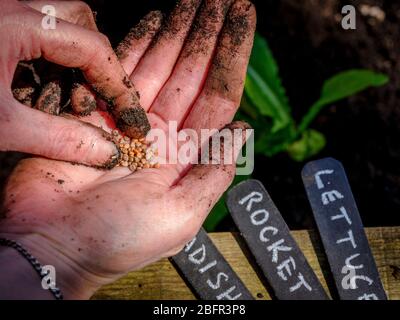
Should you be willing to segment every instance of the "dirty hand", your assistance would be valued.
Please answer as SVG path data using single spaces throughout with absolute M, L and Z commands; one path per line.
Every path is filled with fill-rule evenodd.
M 126 168 L 118 167 L 106 172 L 83 166 L 43 159 L 30 159 L 22 162 L 14 172 L 5 190 L 4 218 L 0 224 L 0 236 L 18 240 L 43 263 L 56 266 L 57 284 L 67 298 L 88 298 L 101 286 L 161 258 L 173 255 L 195 236 L 210 210 L 230 184 L 235 174 L 235 166 L 231 164 L 209 165 L 164 165 L 157 169 L 144 169 L 133 174 Z M 151 13 L 135 28 L 117 50 L 125 70 L 141 93 L 141 102 L 147 113 L 153 128 L 166 129 L 170 121 L 176 121 L 180 130 L 220 129 L 232 121 L 240 102 L 255 29 L 255 9 L 247 0 L 211 0 L 181 0 L 161 29 L 161 14 Z M 86 121 L 105 127 L 110 122 L 104 120 L 103 113 L 94 112 Z M 227 127 L 245 129 L 246 124 L 236 123 Z
M 0 53 L 0 151 L 14 150 L 44 156 L 48 158 L 74 162 L 101 167 L 106 166 L 117 151 L 115 145 L 107 140 L 107 135 L 104 131 L 80 121 L 51 116 L 37 110 L 26 107 L 14 99 L 11 90 L 11 85 L 18 62 L 42 58 L 54 63 L 71 68 L 78 68 L 82 70 L 88 82 L 106 98 L 115 102 L 115 109 L 138 107 L 139 102 L 136 90 L 130 84 L 124 71 L 106 37 L 98 32 L 90 8 L 83 3 L 71 2 L 34 1 L 20 2 L 13 0 L 0 0 L 0 37 L 2 45 Z M 46 5 L 53 5 L 56 10 L 57 18 L 54 30 L 43 28 L 44 15 L 39 10 Z

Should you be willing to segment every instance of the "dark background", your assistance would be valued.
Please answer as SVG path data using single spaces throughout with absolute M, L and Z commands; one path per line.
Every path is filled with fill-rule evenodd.
M 324 80 L 340 71 L 355 68 L 366 68 L 385 73 L 390 76 L 390 83 L 384 87 L 370 90 L 325 109 L 312 126 L 326 135 L 328 143 L 326 148 L 317 158 L 331 156 L 341 161 L 345 167 L 365 225 L 370 226 L 400 225 L 400 144 L 399 139 L 400 103 L 400 47 L 397 43 L 400 39 L 400 2 L 387 0 L 342 1 L 338 0 L 256 0 L 255 4 L 258 12 L 258 31 L 266 37 L 279 64 L 283 83 L 287 90 L 295 117 L 299 119 L 318 97 Z M 296 163 L 283 154 L 273 158 L 257 157 L 254 177 L 262 181 L 292 229 L 312 228 L 311 214 L 300 175 L 304 163 Z M 137 21 L 150 10 L 161 10 L 166 13 L 173 7 L 175 0 L 119 1 L 93 0 L 88 2 L 97 13 L 97 21 L 101 31 L 110 37 L 113 44 L 117 44 Z M 357 31 L 345 31 L 340 27 L 341 9 L 346 4 L 360 5 L 367 4 L 379 6 L 386 14 L 384 22 L 358 14 Z M 17 156 L 6 154 L 0 154 L 1 175 L 0 184 L 4 181 Z M 226 231 L 234 227 L 228 217 L 218 229 Z

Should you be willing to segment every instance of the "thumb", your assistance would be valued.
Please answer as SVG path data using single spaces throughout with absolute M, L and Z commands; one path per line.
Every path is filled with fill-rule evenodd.
M 116 164 L 119 153 L 117 148 L 113 142 L 109 141 L 109 134 L 101 129 L 86 123 L 76 120 L 53 116 L 25 106 L 13 100 L 12 107 L 2 105 L 0 113 L 0 134 L 1 138 L 0 149 L 18 151 L 42 156 L 53 159 L 83 164 L 96 167 L 107 168 L 111 168 Z
M 188 209 L 186 212 L 190 212 L 190 217 L 188 221 L 187 229 L 190 234 L 187 238 L 188 239 L 199 230 L 207 215 L 232 182 L 235 175 L 236 166 L 235 162 L 243 144 L 247 141 L 247 130 L 251 129 L 247 123 L 238 121 L 230 124 L 223 130 L 229 130 L 232 134 L 233 139 L 226 139 L 221 142 L 218 154 L 210 150 L 210 164 L 199 164 L 194 166 L 176 185 L 172 190 L 177 199 L 182 199 L 184 207 Z M 225 159 L 228 154 L 233 154 L 233 161 Z M 242 134 L 233 134 L 238 133 Z

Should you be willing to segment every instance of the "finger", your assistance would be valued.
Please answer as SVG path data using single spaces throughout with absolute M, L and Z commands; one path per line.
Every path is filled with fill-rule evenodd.
M 47 9 L 50 5 L 55 11 L 51 10 L 55 15 L 58 18 L 66 21 L 86 28 L 94 31 L 98 30 L 95 20 L 94 14 L 89 5 L 84 2 L 80 1 L 25 1 L 24 3 L 30 7 L 42 13 L 51 13 Z
M 153 39 L 160 29 L 163 21 L 163 14 L 159 11 L 153 11 L 148 14 L 134 27 L 130 31 L 123 41 L 117 46 L 116 52 L 121 64 L 128 75 L 132 73 L 140 60 L 148 48 Z
M 16 100 L 25 105 L 29 107 L 33 107 L 37 96 L 38 89 L 41 83 L 40 78 L 37 73 L 32 63 L 20 62 L 17 67 L 14 76 L 12 83 L 12 92 Z
M 172 72 L 194 19 L 201 0 L 180 0 L 156 38 L 153 45 L 149 49 L 131 76 L 131 80 L 135 85 L 141 95 L 141 102 L 144 109 L 148 110 L 161 89 L 170 76 Z
M 159 115 L 167 122 L 173 120 L 178 122 L 178 128 L 180 126 L 201 90 L 205 78 L 217 43 L 218 37 L 224 23 L 226 13 L 232 2 L 231 0 L 206 0 L 203 4 L 199 14 L 195 21 L 191 32 L 186 42 L 172 75 L 167 82 L 153 104 L 150 111 Z
M 54 115 L 58 115 L 60 111 L 61 93 L 61 89 L 60 84 L 56 81 L 52 81 L 45 85 L 35 105 L 35 109 Z
M 123 41 L 119 45 L 116 50 L 116 53 L 126 73 L 131 74 L 148 47 L 161 26 L 163 17 L 162 13 L 159 11 L 152 11 L 145 18 L 140 21 L 138 25 L 131 29 L 131 30 Z M 75 84 L 71 94 L 71 103 L 75 112 L 82 116 L 90 114 L 96 108 L 96 97 L 87 85 L 83 84 Z
M 29 1 L 25 4 L 38 11 L 44 13 L 50 5 L 56 17 L 77 25 L 81 26 L 94 31 L 98 30 L 93 12 L 90 7 L 86 3 L 79 1 Z M 87 84 L 74 84 L 71 93 L 71 104 L 74 111 L 80 115 L 89 115 L 96 107 L 96 102 L 95 95 Z
M 6 150 L 11 150 L 29 153 L 43 156 L 48 158 L 66 161 L 104 168 L 112 167 L 116 164 L 119 152 L 114 144 L 109 141 L 110 137 L 105 131 L 79 121 L 75 121 L 50 115 L 27 107 L 19 103 L 10 96 L 10 97 L 2 101 L 0 118 L 2 119 L 2 124 L 0 127 L 0 132 L 2 139 L 1 149 Z
M 232 6 L 228 15 L 227 21 L 222 32 L 217 51 L 204 86 L 203 90 L 184 123 L 183 128 L 191 128 L 198 132 L 202 129 L 219 129 L 231 122 L 239 106 L 243 91 L 247 68 L 248 63 L 252 48 L 256 23 L 256 15 L 254 6 L 246 0 L 237 0 Z
M 255 9 L 251 3 L 247 1 L 239 0 L 234 3 L 229 12 L 228 17 L 219 40 L 217 51 L 207 79 L 201 94 L 195 103 L 189 115 L 185 120 L 182 131 L 188 131 L 189 136 L 195 135 L 201 138 L 201 129 L 218 129 L 222 128 L 231 121 L 238 108 L 243 90 L 247 67 L 252 47 L 256 21 Z M 162 168 L 169 181 L 175 181 L 190 168 L 191 161 L 184 163 L 180 163 Z M 180 150 L 179 145 L 176 150 Z
M 96 97 L 94 93 L 87 84 L 74 83 L 71 91 L 71 105 L 74 112 L 81 116 L 86 116 L 91 114 L 91 112 L 95 110 L 97 106 Z
M 213 150 L 210 154 L 210 163 L 219 163 L 217 164 L 202 164 L 194 166 L 177 184 L 171 191 L 172 198 L 180 199 L 183 204 L 185 215 L 185 229 L 189 234 L 182 232 L 185 237 L 194 236 L 200 228 L 209 212 L 232 182 L 235 175 L 236 166 L 235 162 L 242 146 L 246 140 L 246 130 L 250 128 L 245 122 L 236 122 L 227 126 L 225 130 L 229 132 L 232 138 L 221 141 L 220 148 Z M 239 131 L 240 135 L 234 133 L 235 129 Z M 226 157 L 232 157 L 230 160 Z
M 27 18 L 24 23 L 22 32 L 18 32 L 20 47 L 14 47 L 15 66 L 19 60 L 29 60 L 42 56 L 48 61 L 71 68 L 78 68 L 82 70 L 87 80 L 101 97 L 108 101 L 113 108 L 113 113 L 120 128 L 128 135 L 132 137 L 144 137 L 150 128 L 145 112 L 140 106 L 137 93 L 119 62 L 107 38 L 99 33 L 88 30 L 61 20 L 57 20 L 56 29 L 45 30 L 41 27 L 44 16 L 34 11 L 29 11 Z M 22 28 L 19 24 L 17 30 Z
M 31 86 L 26 86 L 28 87 L 19 87 L 12 90 L 14 98 L 21 103 L 29 107 L 32 107 L 35 93 L 35 88 Z

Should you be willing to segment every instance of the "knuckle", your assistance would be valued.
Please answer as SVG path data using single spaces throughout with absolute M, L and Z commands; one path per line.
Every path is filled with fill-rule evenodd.
M 175 246 L 183 247 L 195 237 L 199 231 L 201 227 L 201 222 L 199 216 L 194 208 L 190 208 L 184 204 L 183 207 L 176 210 L 175 222 L 173 228 L 174 232 L 177 236 L 176 240 L 177 245 Z
M 188 212 L 190 213 L 186 213 L 186 217 L 182 218 L 178 229 L 180 234 L 179 241 L 180 246 L 184 246 L 194 238 L 198 233 L 201 227 L 201 221 L 198 221 L 198 220 L 194 212 Z
M 167 252 L 164 256 L 164 258 L 169 258 L 174 256 L 181 252 L 184 249 L 185 245 L 181 245 Z
M 95 21 L 95 17 L 93 12 L 91 8 L 87 3 L 81 1 L 77 1 L 77 11 L 78 11 L 77 15 L 79 24 L 85 26 L 90 29 L 95 30 L 97 29 Z
M 107 49 L 111 48 L 111 44 L 109 39 L 105 34 L 98 32 L 97 34 L 97 38 L 98 44 L 99 46 Z
M 93 12 L 88 4 L 82 1 L 77 1 L 75 2 L 78 9 L 81 14 L 84 14 L 88 16 L 92 16 L 93 14 Z

